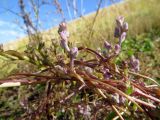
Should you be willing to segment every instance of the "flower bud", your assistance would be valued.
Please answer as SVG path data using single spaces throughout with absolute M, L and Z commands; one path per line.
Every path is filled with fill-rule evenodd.
M 65 31 L 63 31 L 59 33 L 61 38 L 62 39 L 67 41 L 69 36 L 69 32 Z
M 121 28 L 119 27 L 115 27 L 114 36 L 114 37 L 119 38 L 121 34 Z
M 78 54 L 78 48 L 77 47 L 73 47 L 70 51 L 70 53 L 71 57 L 76 58 L 76 57 Z
M 115 47 L 115 53 L 117 56 L 120 52 L 121 48 L 119 44 L 116 44 Z
M 132 70 L 136 72 L 140 70 L 140 63 L 139 59 L 136 59 L 133 55 L 130 60 L 131 68 Z
M 124 32 L 127 32 L 128 30 L 128 23 L 126 22 L 124 23 L 122 28 Z
M 63 49 L 64 49 L 68 52 L 70 52 L 70 49 L 68 45 L 68 41 L 67 41 L 63 39 L 62 39 L 60 44 Z
M 123 16 L 119 16 L 119 18 L 118 16 L 116 20 L 117 26 L 122 27 L 124 22 L 124 17 Z
M 65 31 L 67 31 L 67 26 L 65 22 L 61 22 L 59 25 L 58 33 L 60 34 L 60 32 Z
M 111 48 L 111 44 L 106 41 L 104 43 L 104 47 L 108 50 L 112 49 Z
M 127 32 L 123 32 L 120 37 L 119 40 L 119 45 L 123 44 L 122 43 L 125 39 L 127 34 L 125 33 Z
M 110 69 L 105 69 L 105 72 L 103 76 L 104 76 L 104 79 L 108 80 L 109 79 L 113 76 L 112 75 L 109 70 Z

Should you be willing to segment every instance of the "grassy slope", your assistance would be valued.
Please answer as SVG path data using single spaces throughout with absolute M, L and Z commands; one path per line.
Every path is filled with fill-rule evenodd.
M 125 2 L 116 4 L 102 10 L 100 10 L 100 12 L 97 17 L 93 29 L 93 35 L 94 36 L 89 39 L 88 40 L 90 34 L 95 13 L 93 13 L 84 17 L 73 21 L 69 23 L 68 27 L 71 34 L 70 41 L 72 41 L 75 43 L 79 43 L 92 47 L 96 46 L 94 44 L 95 42 L 97 47 L 98 44 L 100 44 L 105 40 L 107 39 L 112 40 L 113 38 L 114 25 L 116 16 L 121 15 L 123 15 L 126 19 L 126 20 L 129 24 L 129 35 L 135 36 L 138 34 L 148 31 L 154 27 L 160 27 L 160 15 L 159 17 L 160 9 L 160 5 L 159 0 L 126 0 Z M 22 49 L 27 43 L 27 37 L 20 40 L 19 40 L 6 44 L 5 48 L 8 49 L 18 49 L 16 48 Z M 53 28 L 53 29 L 43 32 L 44 38 L 44 40 L 50 40 L 50 38 L 57 38 L 57 27 Z M 98 43 L 97 45 L 97 41 L 98 39 Z

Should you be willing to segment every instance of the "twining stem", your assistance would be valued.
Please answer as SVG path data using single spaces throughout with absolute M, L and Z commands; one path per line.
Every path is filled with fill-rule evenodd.
M 117 88 L 110 85 L 101 81 L 102 80 L 98 80 L 90 78 L 87 74 L 83 73 L 83 74 L 86 78 L 89 82 L 90 80 L 90 83 L 94 84 L 95 87 L 97 87 L 105 89 L 107 88 L 105 87 L 110 88 L 118 93 L 126 98 L 131 101 L 143 112 L 145 111 L 140 107 L 142 106 L 139 106 L 137 102 L 134 101 L 131 97 L 127 95 L 123 92 L 118 89 Z M 102 86 L 103 85 L 105 86 Z
M 117 114 L 120 118 L 122 120 L 124 120 L 120 113 L 119 112 L 114 105 L 112 105 L 109 101 L 109 103 L 112 108 Z M 106 95 L 103 93 L 101 89 L 97 88 L 97 90 L 103 98 L 107 99 Z
M 127 107 L 123 110 L 124 111 L 119 114 L 123 115 L 125 113 L 127 113 Z M 120 117 L 118 116 L 117 116 L 112 119 L 115 120 L 116 120 Z M 128 104 L 129 106 L 131 104 L 131 100 Z
M 155 80 L 147 76 L 137 73 L 129 71 L 127 72 L 134 75 L 144 78 L 145 78 L 150 80 L 159 86 L 160 86 L 160 84 Z
M 135 101 L 148 107 L 152 108 L 156 108 L 156 106 L 152 104 L 150 104 L 141 100 L 134 97 L 129 97 L 131 98 Z
M 126 98 L 131 101 L 143 112 L 145 111 L 139 106 L 137 102 L 134 101 L 136 100 L 131 99 L 133 98 L 129 96 L 124 93 L 118 89 L 106 83 L 104 83 L 98 80 L 93 80 L 96 81 L 96 82 L 101 84 L 112 89 L 118 93 Z
M 119 116 L 121 120 L 124 120 L 122 116 L 113 104 L 112 107 L 118 115 Z
M 136 93 L 137 93 L 142 96 L 146 98 L 150 99 L 156 102 L 160 103 L 160 99 L 158 99 L 154 97 L 144 93 L 138 89 L 136 89 Z
M 69 99 L 76 94 L 76 91 L 73 92 L 60 101 L 60 103 L 64 103 L 65 101 Z M 85 86 L 84 84 L 82 85 L 78 88 L 78 91 L 82 90 Z

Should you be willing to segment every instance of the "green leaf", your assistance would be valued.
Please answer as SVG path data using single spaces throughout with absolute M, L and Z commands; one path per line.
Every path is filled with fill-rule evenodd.
M 110 112 L 107 117 L 106 120 L 112 120 L 116 115 L 116 113 L 114 112 Z
M 9 51 L 5 51 L 4 53 L 10 55 L 14 57 L 16 57 L 21 60 L 24 60 L 24 56 L 20 53 L 14 50 L 7 50 Z
M 140 51 L 144 52 L 151 51 L 152 50 L 154 46 L 153 42 L 149 39 L 146 39 L 144 43 L 143 42 L 141 49 L 140 47 Z
M 132 50 L 128 50 L 127 54 L 129 54 L 127 55 L 131 57 L 134 53 L 134 51 Z
M 133 92 L 133 88 L 131 86 L 127 88 L 126 93 L 128 95 L 132 94 Z
M 138 106 L 134 104 L 133 106 L 133 110 L 136 111 L 138 107 L 136 107 Z

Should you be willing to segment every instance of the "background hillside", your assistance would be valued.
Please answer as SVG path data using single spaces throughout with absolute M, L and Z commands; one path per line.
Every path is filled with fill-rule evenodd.
M 129 27 L 129 31 L 128 36 L 136 36 L 142 33 L 150 31 L 155 28 L 159 28 L 160 26 L 160 21 L 159 23 L 160 17 L 159 15 L 160 11 L 160 4 L 158 0 L 125 0 L 124 2 L 118 3 L 106 8 L 100 10 L 97 16 L 95 17 L 96 13 L 92 13 L 90 14 L 77 19 L 69 22 L 68 24 L 69 30 L 71 34 L 70 41 L 86 45 L 86 46 L 95 47 L 94 44 L 96 42 L 96 46 L 101 45 L 104 40 L 107 40 L 112 41 L 113 37 L 115 18 L 120 15 L 123 15 L 130 26 Z M 26 37 L 19 40 L 6 44 L 5 47 L 7 49 L 22 49 L 27 43 L 27 37 Z M 44 35 L 44 41 L 48 41 L 53 38 L 58 38 L 57 29 L 57 27 L 53 27 L 55 28 L 42 32 Z M 92 30 L 94 32 L 93 33 L 91 37 L 90 36 Z M 98 45 L 97 42 L 97 38 L 98 40 Z

